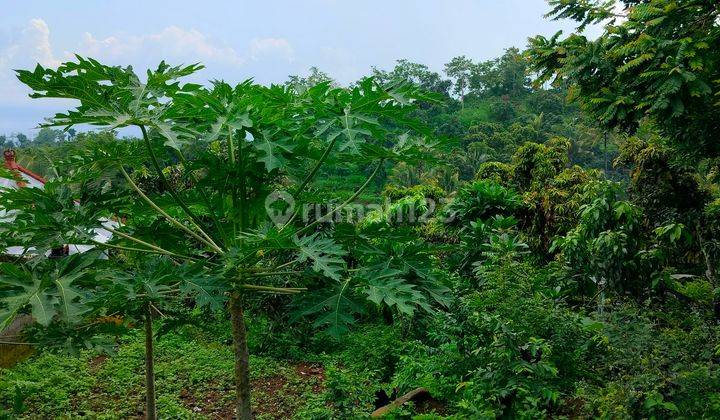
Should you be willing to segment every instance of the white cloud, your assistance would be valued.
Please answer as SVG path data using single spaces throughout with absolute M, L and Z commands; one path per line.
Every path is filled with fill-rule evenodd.
M 290 62 L 294 61 L 294 50 L 289 41 L 283 38 L 255 38 L 237 49 L 195 29 L 186 29 L 172 25 L 158 31 L 144 34 L 111 34 L 103 36 L 85 32 L 73 47 L 52 48 L 50 27 L 43 19 L 35 18 L 27 22 L 25 26 L 11 33 L 7 40 L 0 39 L 0 106 L 36 106 L 38 102 L 30 102 L 27 97 L 28 89 L 16 80 L 13 69 L 32 69 L 37 62 L 47 67 L 57 67 L 62 60 L 72 60 L 75 53 L 96 58 L 104 62 L 117 65 L 132 65 L 139 70 L 156 66 L 161 59 L 173 64 L 200 62 L 207 65 L 218 76 L 231 74 L 238 69 L 248 70 L 245 66 L 252 62 L 281 59 Z
M 0 69 L 6 71 L 10 65 L 26 65 L 29 63 L 39 63 L 47 67 L 57 67 L 60 63 L 53 53 L 50 41 L 50 31 L 48 25 L 44 20 L 35 18 L 29 21 L 16 38 L 7 45 L 0 49 Z
M 111 36 L 101 39 L 96 38 L 91 34 L 86 32 L 79 47 L 79 53 L 95 57 L 113 59 L 121 59 L 126 61 L 144 57 L 156 61 L 161 59 L 174 60 L 180 59 L 191 62 L 215 62 L 227 64 L 234 66 L 240 66 L 246 61 L 235 49 L 216 43 L 204 34 L 194 29 L 187 30 L 174 26 L 170 26 L 157 33 L 142 35 L 124 35 Z
M 162 59 L 174 62 L 191 62 L 216 63 L 239 68 L 250 59 L 254 61 L 277 58 L 292 62 L 294 58 L 294 50 L 289 41 L 283 38 L 253 38 L 241 51 L 217 41 L 195 29 L 186 30 L 177 26 L 169 26 L 155 33 L 137 35 L 129 34 L 118 34 L 105 37 L 98 37 L 88 32 L 84 33 L 75 49 L 60 55 L 64 59 L 71 59 L 74 53 L 123 64 L 152 65 Z M 23 29 L 14 34 L 9 43 L 0 46 L 0 79 L 6 79 L 12 68 L 30 68 L 37 62 L 48 67 L 56 67 L 62 61 L 55 56 L 50 39 L 50 29 L 43 19 L 36 18 L 29 21 Z
M 46 67 L 57 67 L 60 63 L 53 52 L 50 40 L 50 30 L 47 24 L 43 19 L 36 18 L 30 20 L 22 29 L 12 36 L 6 45 L 0 45 L 0 104 L 6 104 L 27 101 L 27 92 L 15 78 L 13 69 L 24 68 L 33 68 L 37 62 Z
M 41 18 L 31 19 L 29 26 L 22 31 L 23 42 L 28 49 L 22 49 L 24 55 L 29 52 L 31 57 L 36 61 L 46 67 L 57 67 L 61 62 L 54 57 L 50 41 L 50 30 L 46 22 Z
M 280 58 L 292 62 L 294 59 L 294 51 L 291 44 L 285 38 L 255 38 L 250 43 L 250 57 L 256 61 L 267 57 L 274 58 Z

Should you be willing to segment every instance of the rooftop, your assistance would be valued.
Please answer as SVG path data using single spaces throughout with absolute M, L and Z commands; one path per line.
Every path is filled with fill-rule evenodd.
M 3 152 L 5 169 L 6 168 L 19 174 L 19 179 L 14 183 L 17 185 L 12 185 L 12 181 L 6 179 L 4 180 L 0 180 L 3 186 L 8 187 L 27 187 L 25 186 L 34 187 L 42 187 L 47 181 L 41 176 L 17 163 L 15 150 L 8 149 Z

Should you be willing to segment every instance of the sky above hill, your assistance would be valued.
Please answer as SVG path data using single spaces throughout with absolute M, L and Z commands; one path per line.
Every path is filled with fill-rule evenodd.
M 454 56 L 464 55 L 477 61 L 497 57 L 509 46 L 525 47 L 527 37 L 537 34 L 550 35 L 561 29 L 569 30 L 573 27 L 567 22 L 554 22 L 542 17 L 549 9 L 545 0 L 364 0 L 360 1 L 340 0 L 268 0 L 264 1 L 216 0 L 195 1 L 183 0 L 128 0 L 20 1 L 2 0 L 0 19 L 0 133 L 22 132 L 28 134 L 43 118 L 64 109 L 69 103 L 56 100 L 32 100 L 27 97 L 28 91 L 16 80 L 12 69 L 32 67 L 38 62 L 45 66 L 54 66 L 76 54 L 90 56 L 110 64 L 130 64 L 139 71 L 154 66 L 163 59 L 172 64 L 201 62 L 207 66 L 195 80 L 223 79 L 234 83 L 251 77 L 261 83 L 283 82 L 291 74 L 305 75 L 310 66 L 317 66 L 344 85 L 370 73 L 372 66 L 390 70 L 397 59 L 404 58 L 425 64 L 437 72 Z

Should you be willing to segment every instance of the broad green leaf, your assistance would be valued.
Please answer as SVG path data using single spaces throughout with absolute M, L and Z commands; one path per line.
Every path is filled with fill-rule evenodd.
M 209 277 L 195 277 L 183 279 L 179 289 L 184 296 L 193 297 L 200 308 L 207 307 L 214 311 L 221 310 L 227 300 L 225 293 L 228 289 L 216 280 Z
M 363 308 L 357 303 L 352 298 L 351 278 L 335 285 L 331 288 L 310 292 L 301 300 L 302 308 L 295 312 L 292 322 L 302 317 L 311 316 L 315 316 L 314 327 L 325 327 L 325 332 L 333 337 L 338 338 L 348 332 L 350 326 L 356 322 L 355 315 L 364 313 Z
M 291 153 L 293 149 L 292 145 L 288 145 L 282 141 L 278 141 L 271 139 L 271 135 L 264 131 L 258 140 L 257 138 L 253 143 L 256 149 L 262 152 L 262 156 L 258 159 L 264 163 L 265 167 L 268 172 L 278 169 L 281 169 L 287 166 L 288 160 L 284 155 Z
M 82 257 L 77 256 L 69 257 L 63 261 L 51 260 L 46 264 L 41 264 L 29 270 L 21 269 L 8 264 L 0 264 L 0 284 L 3 288 L 0 306 L 0 326 L 4 327 L 9 324 L 17 313 L 24 308 L 29 306 L 33 317 L 39 324 L 46 326 L 57 317 L 68 323 L 74 323 L 80 321 L 81 315 L 87 312 L 87 308 L 79 300 L 84 293 L 72 284 L 86 274 L 86 267 L 97 257 L 93 253 Z
M 339 280 L 341 272 L 344 269 L 345 263 L 342 257 L 348 253 L 339 245 L 330 238 L 326 238 L 320 237 L 318 233 L 300 238 L 294 237 L 294 243 L 298 247 L 299 253 L 298 262 L 312 261 L 312 266 L 315 271 L 319 272 L 332 279 Z

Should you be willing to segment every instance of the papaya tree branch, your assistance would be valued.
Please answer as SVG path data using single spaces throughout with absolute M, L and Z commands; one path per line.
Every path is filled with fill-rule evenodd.
M 306 288 L 286 288 L 266 286 L 247 284 L 243 284 L 239 286 L 244 289 L 254 290 L 281 294 L 295 294 L 300 293 L 307 290 Z
M 155 245 L 134 237 L 125 233 L 119 231 L 108 227 L 103 227 L 107 230 L 114 235 L 116 235 L 145 246 L 159 253 L 171 256 L 176 256 L 180 258 L 190 259 L 191 257 L 178 254 L 172 252 Z
M 309 231 L 318 225 L 331 219 L 333 215 L 334 215 L 351 203 L 365 190 L 375 177 L 384 163 L 384 159 L 381 159 L 371 174 L 358 190 L 349 198 L 324 216 L 316 220 L 298 231 L 296 235 L 300 235 Z
M 235 171 L 237 163 L 236 161 L 235 148 L 232 130 L 232 128 L 228 126 L 228 143 L 229 155 L 231 166 L 233 171 Z M 237 189 L 234 184 L 230 189 L 233 212 L 236 212 L 238 207 L 238 193 Z M 237 238 L 238 232 L 238 222 L 236 217 L 233 214 L 231 218 L 233 230 L 233 240 Z M 244 176 L 244 172 L 242 175 Z
M 191 180 L 193 184 L 198 190 L 209 213 L 215 227 L 223 240 L 227 243 L 227 236 L 223 227 L 218 217 L 207 193 L 204 188 L 199 188 L 199 181 L 193 172 L 188 169 L 187 164 L 187 160 L 182 152 L 176 149 L 176 154 L 188 176 Z
M 250 273 L 246 274 L 246 277 L 251 278 L 270 277 L 274 276 L 289 275 L 298 275 L 303 273 L 303 271 L 275 271 L 271 272 L 264 272 Z
M 323 153 L 318 161 L 311 171 L 304 179 L 300 185 L 293 194 L 299 199 L 306 186 L 310 183 L 324 163 L 336 143 L 339 136 L 335 136 L 325 149 Z M 296 210 L 289 220 L 280 228 L 280 232 L 284 229 L 294 221 L 298 215 L 300 210 L 296 208 Z
M 117 245 L 99 242 L 100 241 L 91 240 L 89 241 L 98 247 L 105 248 L 121 250 L 131 252 L 139 252 L 155 254 L 171 256 L 172 257 L 192 261 L 200 261 L 200 259 L 193 257 L 174 253 L 170 251 L 161 252 L 161 251 L 151 249 L 147 249 L 128 247 Z
M 150 156 L 154 168 L 164 187 L 166 188 L 173 198 L 191 220 L 194 226 L 211 242 L 213 242 L 200 226 L 202 222 L 191 210 L 168 181 L 160 166 L 159 162 L 155 154 L 146 129 L 143 124 L 138 125 L 141 130 L 144 142 Z
M 222 254 L 223 250 L 206 234 L 196 225 L 203 236 L 199 235 L 171 216 L 155 203 L 145 194 L 142 191 L 132 179 L 122 166 L 120 166 L 120 170 L 123 175 L 129 184 L 138 195 L 156 211 L 171 223 L 185 232 L 200 242 L 208 246 L 218 253 Z

